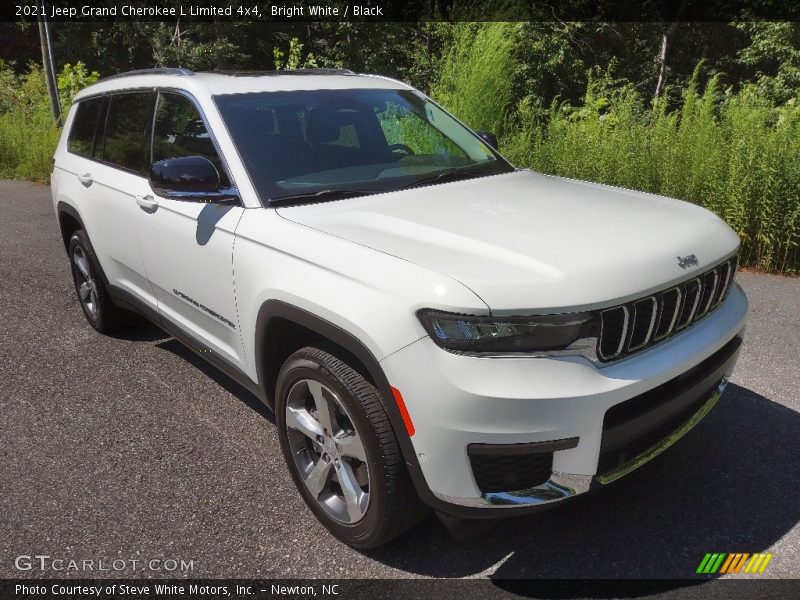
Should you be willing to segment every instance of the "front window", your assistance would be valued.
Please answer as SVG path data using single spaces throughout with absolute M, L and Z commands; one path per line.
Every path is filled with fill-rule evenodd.
M 350 89 L 236 94 L 215 96 L 215 100 L 261 199 L 274 204 L 326 200 L 508 172 L 514 169 L 473 134 L 440 108 L 419 93 L 404 90 Z

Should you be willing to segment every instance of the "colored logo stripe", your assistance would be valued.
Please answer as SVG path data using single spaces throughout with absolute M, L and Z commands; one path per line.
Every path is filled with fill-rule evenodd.
M 699 574 L 731 574 L 741 572 L 744 566 L 744 573 L 763 573 L 767 565 L 773 556 L 771 553 L 756 553 L 751 555 L 750 553 L 706 553 L 696 571 Z
M 712 574 L 716 573 L 726 556 L 726 553 L 707 553 L 696 572 L 702 574 Z
M 773 556 L 772 554 L 754 554 L 748 563 L 744 573 L 762 573 Z

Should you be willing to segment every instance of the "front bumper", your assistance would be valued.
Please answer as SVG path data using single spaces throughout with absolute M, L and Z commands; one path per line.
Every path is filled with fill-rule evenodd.
M 735 365 L 746 318 L 747 299 L 738 285 L 718 310 L 686 331 L 639 355 L 600 367 L 580 357 L 540 358 L 483 358 L 454 355 L 440 349 L 426 337 L 381 361 L 390 383 L 401 391 L 417 433 L 411 439 L 427 489 L 431 492 L 439 509 L 465 508 L 477 513 L 507 514 L 574 496 L 621 477 L 663 452 L 699 422 L 716 404 Z M 469 449 L 478 445 L 516 447 L 540 445 L 546 449 L 554 443 L 547 481 L 531 487 L 483 490 L 476 480 Z M 568 445 L 558 443 L 575 439 Z

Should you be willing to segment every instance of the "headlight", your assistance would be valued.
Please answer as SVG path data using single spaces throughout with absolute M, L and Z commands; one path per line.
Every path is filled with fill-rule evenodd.
M 437 345 L 452 352 L 490 355 L 513 354 L 538 355 L 569 354 L 594 355 L 596 346 L 597 327 L 594 317 L 588 313 L 516 317 L 490 317 L 463 315 L 423 309 L 416 314 L 430 336 Z

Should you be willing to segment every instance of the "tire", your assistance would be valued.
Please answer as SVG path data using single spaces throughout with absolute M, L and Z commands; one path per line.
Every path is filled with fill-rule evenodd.
M 76 293 L 85 317 L 91 326 L 100 333 L 107 334 L 138 324 L 139 320 L 137 316 L 114 305 L 105 284 L 106 279 L 86 232 L 82 230 L 77 230 L 72 235 L 69 242 L 68 251 Z
M 293 480 L 309 508 L 328 530 L 341 541 L 355 548 L 366 549 L 378 547 L 399 536 L 424 518 L 429 509 L 419 500 L 407 470 L 396 438 L 383 406 L 379 392 L 355 370 L 329 352 L 315 347 L 306 347 L 292 354 L 281 367 L 276 386 L 276 414 L 282 451 Z M 320 411 L 320 406 L 327 406 L 328 417 Z

